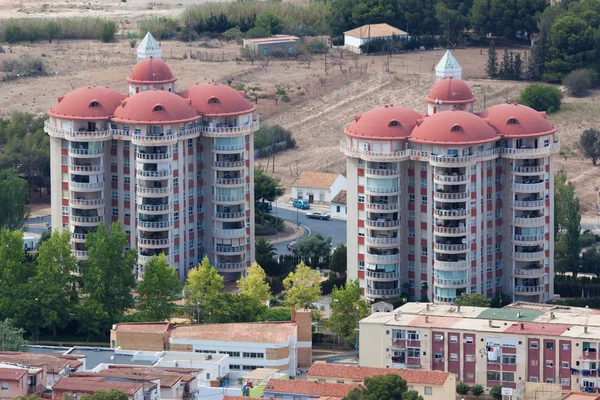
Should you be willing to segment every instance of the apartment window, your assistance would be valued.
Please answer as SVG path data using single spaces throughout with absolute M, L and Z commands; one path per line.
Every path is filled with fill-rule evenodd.
M 529 382 L 538 382 L 538 377 L 534 376 L 532 376 L 529 378 Z
M 118 182 L 118 175 L 112 175 L 112 179 L 111 177 L 112 182 Z
M 492 287 L 492 282 L 491 280 L 487 280 L 486 283 L 486 287 L 487 289 L 491 289 Z
M 486 198 L 488 204 L 492 202 L 492 195 L 491 193 L 487 193 Z
M 549 360 L 547 360 L 546 363 L 546 367 L 552 368 L 553 367 L 554 367 L 553 361 Z
M 173 180 L 173 186 L 178 186 L 178 177 L 174 177 Z
M 130 213 L 125 213 L 124 216 L 126 218 L 130 218 Z
M 408 179 L 408 186 L 412 186 L 411 187 L 415 186 L 415 183 L 414 176 L 409 176 Z
M 408 235 L 409 237 L 413 237 L 414 239 L 415 235 L 415 229 L 414 227 L 410 227 L 408 230 Z
M 118 214 L 118 208 L 112 208 L 112 216 L 118 216 L 119 212 Z
M 192 148 L 193 146 L 193 139 L 188 139 L 188 148 Z
M 8 383 L 6 382 L 2 382 L 1 387 L 2 390 L 4 391 L 8 390 Z
M 174 220 L 177 221 L 179 220 L 179 213 L 180 212 L 176 211 L 174 213 Z
M 486 184 L 487 182 L 487 187 L 491 187 L 492 185 L 492 177 L 488 176 L 486 180 L 487 181 Z
M 264 353 L 247 352 L 243 352 L 243 358 L 264 358 Z
M 428 254 L 428 247 L 426 246 L 422 246 L 421 255 L 422 256 L 426 257 Z
M 173 152 L 176 153 L 178 152 L 178 145 L 176 142 L 173 146 Z
M 502 192 L 496 192 L 496 199 L 498 202 L 501 198 Z
M 130 146 L 130 142 L 126 141 L 124 141 L 124 150 L 129 150 Z
M 471 336 L 467 337 L 464 338 L 465 343 L 472 344 L 474 342 L 474 338 Z
M 408 264 L 408 271 L 415 271 L 414 261 L 413 263 L 413 261 L 409 261 Z
M 415 195 L 413 194 L 409 194 L 408 197 L 408 201 L 412 203 L 416 202 L 415 201 Z
M 175 193 L 174 196 L 174 204 L 179 204 L 179 193 Z
M 451 353 L 450 356 L 450 361 L 458 361 L 458 355 L 455 353 Z
M 414 279 L 410 279 L 408 280 L 409 284 L 409 288 L 414 288 L 415 286 L 415 284 Z
M 492 262 L 487 262 L 486 265 L 486 272 L 491 272 L 492 270 Z
M 364 203 L 365 199 L 364 195 L 359 195 L 358 198 L 358 202 L 360 203 Z
M 472 192 L 476 191 L 476 184 L 475 182 L 471 182 L 471 191 L 474 191 Z
M 414 169 L 414 161 L 410 160 L 408 164 L 408 169 Z
M 492 218 L 492 214 L 491 212 L 487 212 L 486 218 L 488 220 L 486 221 L 490 221 L 494 218 Z
M 492 246 L 487 246 L 486 249 L 486 253 L 487 255 L 491 255 L 492 253 Z
M 500 209 L 496 209 L 495 212 L 495 216 L 497 219 L 502 217 L 502 210 Z
M 229 370 L 235 371 L 239 371 L 241 369 L 240 365 L 229 365 Z
M 465 361 L 468 362 L 474 362 L 475 360 L 475 355 L 469 354 L 467 356 L 466 354 L 466 358 Z
M 450 337 L 449 338 L 451 343 L 457 343 L 458 341 L 458 336 L 456 335 L 450 335 Z
M 118 190 L 114 189 L 113 189 L 111 193 L 112 200 L 113 199 L 118 199 L 119 197 Z
M 407 336 L 408 340 L 420 340 L 420 331 L 408 330 L 407 332 Z
M 427 171 L 428 167 L 428 163 L 422 162 L 421 163 L 421 170 L 423 171 Z
M 487 371 L 487 380 L 490 381 L 499 381 L 500 379 L 500 372 L 492 371 Z
M 126 184 L 130 184 L 130 176 L 125 176 L 124 179 L 124 183 Z
M 568 378 L 561 378 L 561 386 L 570 386 L 570 379 Z
M 69 214 L 69 207 L 67 206 L 62 206 L 62 216 L 68 216 Z
M 488 160 L 486 164 L 488 170 L 492 169 L 492 161 L 490 160 Z
M 124 200 L 129 201 L 130 199 L 130 191 L 125 191 L 124 194 Z
M 472 267 L 471 270 L 471 277 L 473 278 L 477 276 L 476 269 L 476 267 Z
M 124 158 L 124 165 L 123 163 L 124 167 L 128 167 L 130 166 L 130 162 L 129 158 Z
M 502 355 L 502 363 L 505 364 L 516 364 L 516 355 L 512 355 L 508 354 L 509 355 Z
M 554 383 L 554 379 L 552 378 L 547 378 L 546 381 L 546 383 L 550 383 L 550 384 Z
M 514 380 L 514 373 L 512 372 L 503 372 L 502 375 L 502 381 L 507 382 L 513 382 Z
M 424 389 L 424 394 L 427 395 L 432 395 L 432 387 L 429 387 L 425 386 Z
M 546 342 L 545 346 L 547 350 L 548 349 L 554 349 L 554 342 Z
M 191 216 L 194 214 L 194 208 L 193 206 L 189 206 L 188 209 L 188 215 Z
M 548 147 L 550 144 L 550 140 L 548 139 L 544 139 L 544 147 Z
M 428 270 L 428 264 L 426 263 L 421 263 L 421 265 L 420 269 L 421 273 L 427 274 Z
M 189 243 L 189 250 L 191 250 L 195 248 L 194 245 L 194 240 L 190 240 Z
M 496 243 L 495 247 L 495 251 L 497 252 L 501 252 L 502 250 L 502 244 L 500 243 Z
M 497 261 L 496 260 L 495 265 L 496 270 L 498 270 L 502 269 L 502 265 L 501 261 Z
M 426 188 L 427 186 L 427 178 L 421 178 L 421 187 Z
M 562 365 L 561 363 L 562 368 L 567 369 L 571 368 L 570 367 L 570 366 L 569 362 L 562 362 Z
M 421 205 L 425 205 L 426 206 L 428 202 L 428 197 L 426 196 L 421 196 Z
M 415 219 L 415 212 L 413 211 L 409 211 L 408 215 L 408 219 L 412 221 L 416 220 Z
M 113 140 L 115 139 L 111 140 L 111 148 L 117 148 L 117 140 Z
M 420 358 L 420 348 L 407 348 L 407 357 L 412 358 Z
M 498 185 L 501 183 L 501 175 L 496 175 L 495 180 L 495 184 Z
M 501 285 L 501 280 L 500 278 L 496 278 L 496 287 L 502 286 Z
M 404 330 L 399 330 L 393 329 L 392 332 L 392 339 L 395 340 L 399 340 L 406 339 L 406 331 Z
M 570 345 L 568 344 L 562 344 L 562 350 L 564 350 L 568 351 L 570 347 Z

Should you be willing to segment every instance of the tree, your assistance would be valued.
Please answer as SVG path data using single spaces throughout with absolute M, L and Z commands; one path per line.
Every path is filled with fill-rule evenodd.
M 45 27 L 45 31 L 46 39 L 48 39 L 49 43 L 52 43 L 52 39 L 53 40 L 59 37 L 61 32 L 61 27 L 57 22 L 53 21 L 48 21 Z
M 486 307 L 490 307 L 490 300 L 485 296 L 481 294 L 477 293 L 473 293 L 469 294 L 467 293 L 463 293 L 455 299 L 454 304 L 457 305 L 463 306 Z
M 254 170 L 254 189 L 255 201 L 262 201 L 262 210 L 265 210 L 265 202 L 267 201 L 271 202 L 285 193 L 285 188 L 282 186 L 280 181 L 266 174 L 261 168 L 255 167 Z M 264 213 L 261 221 L 264 222 Z
M 246 46 L 241 49 L 241 56 L 247 59 L 251 62 L 252 66 L 255 60 L 256 61 L 262 59 L 262 55 L 258 50 L 250 48 L 249 46 Z
M 80 304 L 75 307 L 75 317 L 79 324 L 79 327 L 77 333 L 83 334 L 87 337 L 86 342 L 89 342 L 89 338 L 94 335 L 99 336 L 103 335 L 107 326 L 110 326 L 109 317 L 108 313 L 104 309 L 103 305 L 97 301 L 88 297 Z
M 110 391 L 100 390 L 91 395 L 89 394 L 84 394 L 79 398 L 82 400 L 127 400 L 128 398 L 126 394 L 119 390 L 115 389 L 111 389 Z
M 177 273 L 173 267 L 168 264 L 166 256 L 162 253 L 158 256 L 152 256 L 146 263 L 142 280 L 138 286 L 138 291 L 139 295 L 137 307 L 145 321 L 163 321 L 170 318 L 174 310 L 174 305 L 172 301 L 181 291 L 181 284 Z
M 109 316 L 109 325 L 112 325 L 126 310 L 134 305 L 133 298 L 131 291 L 135 285 L 135 279 L 133 272 L 136 261 L 136 253 L 135 249 L 125 250 L 128 242 L 126 233 L 119 222 L 113 222 L 109 230 L 102 223 L 98 225 L 96 232 L 89 232 L 86 237 L 86 246 L 89 252 L 89 256 L 84 268 L 82 268 L 81 277 L 84 285 L 83 289 L 91 299 L 100 303 Z
M 22 227 L 29 214 L 29 209 L 27 208 L 28 196 L 27 182 L 23 179 L 19 177 L 16 169 L 0 170 L 0 203 L 3 207 L 0 207 L 0 227 L 5 227 L 13 231 L 18 230 Z
M 39 305 L 37 311 L 41 327 L 51 330 L 55 337 L 58 329 L 65 328 L 71 318 L 74 304 L 73 299 L 77 298 L 74 275 L 77 271 L 77 261 L 71 250 L 70 233 L 65 230 L 60 233 L 55 230 L 51 235 L 40 247 L 37 259 L 37 275 L 32 279 Z
M 598 160 L 600 157 L 600 131 L 593 129 L 587 129 L 583 131 L 581 137 L 580 135 L 579 146 L 580 150 L 584 156 L 584 157 L 592 159 L 593 165 L 596 165 Z
M 253 322 L 263 321 L 269 309 L 265 304 L 254 297 L 241 293 L 236 295 L 229 293 L 219 293 L 208 298 L 202 306 L 200 310 L 200 320 L 204 323 L 230 323 Z
M 444 38 L 448 39 L 450 43 L 455 43 L 459 41 L 462 32 L 470 25 L 469 16 L 469 12 L 473 4 L 473 0 L 441 0 L 436 3 L 436 18 Z
M 15 327 L 10 319 L 5 319 L 4 321 L 0 321 L 0 351 L 17 351 L 21 352 L 28 351 L 29 343 L 23 337 L 24 333 L 23 329 Z
M 594 70 L 590 69 L 578 69 L 571 72 L 564 78 L 563 82 L 568 89 L 571 95 L 575 97 L 581 97 L 587 95 L 597 79 L 598 75 Z
M 279 275 L 278 273 L 279 267 L 275 258 L 277 251 L 274 246 L 268 239 L 264 238 L 257 238 L 255 242 L 255 257 L 256 261 L 264 270 L 268 276 L 274 276 Z
M 545 36 L 542 32 L 540 39 L 534 43 L 532 47 L 530 56 L 528 60 L 527 68 L 528 74 L 529 79 L 535 81 L 540 81 L 545 73 L 545 64 L 549 57 L 548 48 L 548 43 Z
M 285 304 L 290 307 L 297 308 L 309 308 L 311 304 L 319 299 L 321 294 L 321 276 L 319 272 L 313 270 L 302 262 L 300 262 L 297 266 L 295 271 L 290 273 L 284 280 L 283 284 L 286 291 L 284 296 Z
M 240 293 L 245 294 L 258 300 L 259 302 L 264 303 L 271 298 L 271 292 L 269 284 L 265 281 L 267 277 L 265 272 L 257 262 L 254 262 L 248 270 L 246 276 L 237 281 L 237 285 Z
M 591 246 L 586 250 L 582 253 L 581 266 L 582 272 L 591 273 L 595 274 L 598 277 L 600 277 L 600 253 L 596 246 Z
M 469 391 L 471 388 L 466 383 L 462 382 L 458 382 L 456 385 L 456 393 L 459 395 L 463 396 L 467 395 Z
M 518 80 L 522 79 L 523 71 L 523 61 L 522 61 L 520 53 L 518 53 L 514 55 L 513 68 L 513 79 Z
M 250 29 L 245 33 L 245 38 L 247 39 L 264 38 L 269 36 L 268 31 L 260 27 L 254 27 Z
M 555 263 L 557 270 L 562 272 L 571 271 L 576 279 L 579 268 L 579 255 L 581 251 L 581 244 L 580 239 L 581 227 L 580 223 L 581 219 L 579 200 L 575 195 L 574 186 L 566 183 L 566 174 L 560 172 L 555 174 L 554 203 L 555 201 Z
M 331 296 L 330 306 L 331 310 L 331 315 L 327 322 L 328 327 L 337 335 L 350 340 L 354 335 L 354 329 L 357 328 L 356 323 L 356 318 L 361 319 L 367 317 L 370 313 L 370 309 L 369 305 L 365 300 L 361 298 L 361 290 L 358 280 L 347 281 L 343 287 L 334 287 Z
M 21 231 L 11 231 L 3 227 L 0 231 L 0 286 L 8 287 L 20 284 L 25 281 L 22 271 L 22 262 L 24 257 L 23 246 L 23 237 Z
M 503 396 L 502 395 L 502 389 L 501 385 L 495 385 L 490 389 L 489 394 L 493 399 L 497 400 L 501 400 Z
M 334 272 L 341 275 L 345 275 L 347 271 L 347 249 L 346 244 L 342 243 L 336 247 L 331 256 L 330 264 L 329 265 L 329 269 Z
M 530 107 L 538 111 L 545 111 L 549 113 L 557 112 L 560 108 L 561 100 L 561 95 L 560 90 L 552 86 L 540 84 L 533 84 L 526 87 L 520 95 L 520 103 Z
M 223 288 L 223 278 L 211 264 L 207 256 L 205 256 L 202 262 L 198 267 L 191 269 L 188 273 L 188 277 L 185 282 L 184 287 L 184 298 L 186 299 L 186 303 L 192 306 L 206 303 L 207 299 L 218 294 Z
M 571 71 L 577 68 L 581 68 L 586 65 L 595 61 L 595 56 L 594 29 L 581 17 L 568 13 L 557 18 L 550 29 L 549 44 L 550 61 L 546 62 L 546 68 L 548 72 L 553 75 L 552 80 L 559 80 Z
M 498 64 L 497 55 L 495 47 L 495 42 L 491 40 L 488 50 L 488 58 L 486 66 L 486 72 L 489 78 L 496 78 L 498 73 Z
M 269 12 L 265 12 L 256 17 L 255 23 L 255 27 L 262 29 L 267 32 L 267 36 L 270 36 L 280 34 L 283 32 L 283 23 L 279 17 Z
M 508 50 L 506 47 L 503 54 L 502 62 L 500 68 L 500 74 L 499 74 L 502 79 L 507 80 L 513 79 L 513 67 Z
M 319 266 L 320 262 L 328 257 L 331 253 L 332 243 L 332 237 L 325 238 L 320 234 L 316 234 L 309 236 L 304 236 L 297 240 L 296 244 L 293 249 L 294 254 L 299 256 L 304 261 L 308 264 L 314 267 Z
M 408 397 L 413 400 L 422 400 L 422 396 L 416 396 L 408 391 L 406 381 L 396 374 L 387 374 L 364 378 L 363 386 L 352 390 L 344 399 L 345 400 L 355 399 L 366 400 L 402 400 Z
M 112 21 L 105 21 L 99 32 L 99 38 L 101 42 L 108 43 L 114 41 L 114 39 L 117 27 L 115 23 Z
M 480 384 L 476 384 L 471 388 L 471 392 L 473 396 L 478 397 L 482 395 L 485 391 L 483 386 Z

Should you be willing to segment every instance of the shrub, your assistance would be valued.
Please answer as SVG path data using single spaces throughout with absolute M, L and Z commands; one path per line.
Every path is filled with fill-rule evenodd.
M 583 248 L 591 246 L 595 244 L 597 240 L 596 235 L 594 235 L 591 231 L 587 230 L 582 233 L 580 237 L 580 241 L 581 245 Z
M 129 44 L 131 48 L 135 48 L 137 43 L 137 40 L 135 39 L 130 39 L 129 42 Z
M 530 107 L 538 111 L 545 111 L 549 113 L 555 112 L 560 109 L 561 99 L 561 93 L 556 87 L 542 84 L 531 84 L 520 94 L 520 102 L 525 105 Z
M 180 29 L 179 21 L 171 18 L 163 17 L 155 17 L 141 21 L 138 26 L 140 34 L 145 35 L 148 31 L 156 38 L 159 40 L 164 40 L 176 38 Z M 187 30 L 193 30 L 189 26 Z M 185 38 L 185 42 L 190 39 Z
M 45 64 L 40 57 L 26 55 L 18 59 L 9 59 L 3 60 L 2 70 L 6 73 L 6 79 L 14 79 L 18 77 L 40 76 L 47 75 Z
M 56 21 L 50 21 L 46 24 L 45 29 L 45 33 L 46 39 L 50 42 L 48 43 L 52 43 L 52 41 L 60 36 L 62 28 L 61 27 Z
M 10 44 L 23 40 L 23 35 L 21 27 L 14 24 L 10 23 L 4 27 L 3 31 L 2 40 Z
M 266 12 L 261 14 L 256 18 L 255 23 L 255 27 L 260 28 L 267 32 L 269 36 L 274 35 L 281 34 L 283 31 L 283 27 L 282 20 L 277 16 L 270 12 Z
M 477 397 L 481 396 L 484 392 L 485 391 L 483 386 L 480 384 L 476 384 L 471 388 L 471 392 L 473 396 Z
M 502 388 L 500 385 L 496 385 L 490 389 L 489 393 L 492 398 L 496 400 L 501 400 L 502 398 Z
M 468 393 L 470 389 L 469 385 L 463 382 L 459 382 L 456 386 L 456 393 L 463 396 L 467 394 L 469 394 Z
M 281 101 L 284 102 L 290 102 L 290 97 L 286 94 L 285 96 L 284 94 L 281 98 Z
M 99 33 L 99 38 L 102 42 L 107 43 L 114 41 L 115 34 L 117 28 L 115 23 L 111 21 L 105 21 Z
M 243 34 L 240 29 L 238 26 L 229 29 L 223 33 L 223 38 L 227 40 L 237 40 L 241 38 Z
M 246 32 L 245 37 L 246 39 L 261 38 L 267 37 L 269 36 L 268 32 L 263 29 L 259 27 L 255 27 L 253 28 L 252 28 Z
M 263 124 L 255 134 L 254 139 L 254 146 L 256 150 L 259 150 L 259 157 L 271 154 L 270 147 L 274 142 L 276 145 L 275 153 L 295 147 L 296 143 L 292 136 L 291 132 L 287 130 L 279 125 L 275 125 L 271 126 Z M 282 146 L 277 144 L 282 143 Z
M 308 45 L 306 50 L 310 53 L 318 54 L 327 53 L 328 49 L 324 42 L 320 40 L 313 39 Z
M 598 78 L 598 74 L 594 70 L 588 69 L 579 69 L 571 72 L 564 78 L 563 82 L 568 89 L 571 95 L 577 97 L 581 97 L 587 95 L 589 91 L 594 85 Z

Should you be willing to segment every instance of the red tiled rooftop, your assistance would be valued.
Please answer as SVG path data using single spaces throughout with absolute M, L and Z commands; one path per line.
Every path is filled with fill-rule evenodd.
M 46 367 L 48 373 L 58 373 L 63 369 L 68 366 L 76 369 L 84 363 L 71 358 L 73 356 L 67 356 L 46 354 L 42 354 L 18 352 L 0 352 L 0 362 L 11 362 L 27 366 L 38 367 Z
M 532 322 L 524 322 L 522 323 L 515 323 L 507 327 L 504 331 L 504 333 L 513 333 L 535 335 L 541 335 L 558 336 L 562 335 L 566 331 L 574 325 L 560 324 L 548 324 Z M 521 330 L 521 324 L 524 327 Z
M 314 363 L 306 375 L 309 377 L 319 377 L 342 378 L 362 381 L 367 377 L 377 376 L 391 374 L 396 374 L 400 376 L 410 384 L 443 385 L 451 374 L 447 372 L 435 371 L 423 371 L 403 369 L 378 368 L 372 367 L 364 367 L 336 364 Z
M 23 376 L 23 375 L 27 373 L 27 370 L 22 368 L 0 368 L 0 380 L 12 381 L 16 381 L 20 380 Z
M 359 387 L 359 384 L 349 384 L 327 383 L 314 382 L 299 380 L 270 379 L 265 387 L 264 392 L 269 393 L 285 393 L 301 395 L 335 396 L 340 397 L 345 397 L 352 389 Z
M 62 377 L 53 387 L 53 391 L 85 393 L 94 393 L 101 390 L 109 391 L 113 389 L 119 390 L 125 393 L 126 395 L 131 396 L 143 387 L 141 383 L 115 382 L 98 381 L 85 378 L 76 378 Z
M 296 324 L 289 322 L 285 323 L 243 323 L 221 324 L 210 324 L 198 325 L 178 326 L 174 328 L 171 333 L 171 338 L 176 339 L 191 339 L 213 341 L 244 342 L 267 343 L 280 343 L 285 342 L 296 333 Z
M 155 322 L 153 323 L 119 323 L 114 325 L 114 330 L 117 332 L 125 332 L 148 333 L 167 333 L 171 325 L 171 324 L 167 322 Z

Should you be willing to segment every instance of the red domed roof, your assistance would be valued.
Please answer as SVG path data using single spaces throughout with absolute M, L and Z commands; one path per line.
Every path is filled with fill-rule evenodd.
M 198 111 L 203 114 L 211 116 L 238 115 L 255 111 L 255 106 L 246 99 L 244 92 L 236 90 L 229 86 L 224 84 L 211 82 L 212 83 L 203 83 L 194 85 L 182 92 L 181 96 L 191 100 L 191 105 Z
M 418 120 L 424 116 L 412 110 L 407 108 L 389 105 L 385 105 L 370 110 L 360 116 L 355 117 L 355 121 L 344 131 L 347 136 L 375 139 L 400 139 L 410 135 Z
M 60 96 L 57 103 L 48 111 L 48 115 L 52 117 L 68 119 L 84 119 L 88 120 L 107 119 L 112 116 L 119 103 L 127 96 L 116 91 L 105 87 L 83 87 L 75 90 L 64 96 Z
M 458 145 L 477 144 L 496 140 L 500 139 L 495 131 L 486 120 L 474 114 L 462 111 L 447 110 L 431 115 L 422 120 L 413 131 L 409 139 L 410 141 L 420 143 L 451 144 Z
M 116 122 L 125 122 L 154 124 L 177 123 L 192 121 L 199 118 L 197 112 L 189 105 L 189 101 L 175 94 L 161 90 L 148 90 L 135 95 L 121 102 L 115 111 L 112 120 Z
M 515 103 L 501 104 L 493 106 L 478 114 L 483 118 L 487 118 L 490 124 L 495 128 L 497 132 L 505 137 L 530 136 L 539 136 L 554 133 L 557 129 L 546 118 L 546 113 L 537 111 L 529 107 Z
M 127 82 L 137 84 L 153 84 L 168 83 L 176 81 L 176 80 L 167 64 L 161 60 L 150 57 L 139 62 L 133 69 L 131 75 L 127 78 Z
M 436 83 L 432 88 L 429 94 L 425 99 L 426 102 L 431 103 L 435 103 L 441 101 L 448 104 L 459 104 L 472 103 L 476 101 L 470 88 L 464 81 L 450 77 L 449 78 L 445 78 Z

